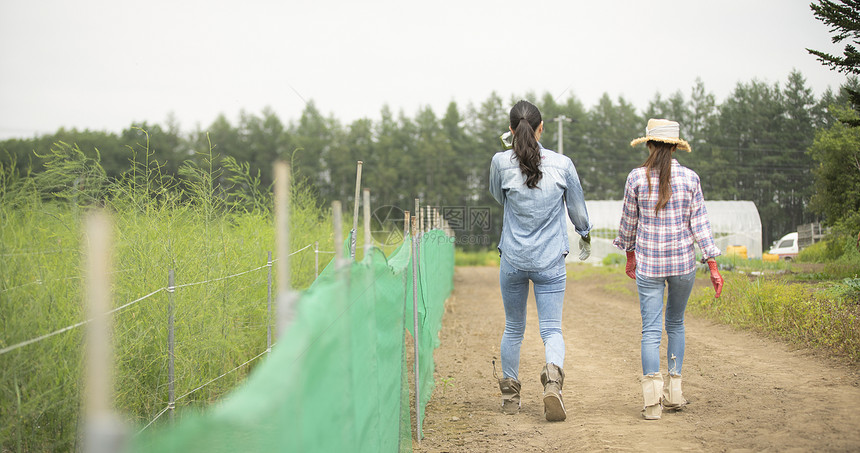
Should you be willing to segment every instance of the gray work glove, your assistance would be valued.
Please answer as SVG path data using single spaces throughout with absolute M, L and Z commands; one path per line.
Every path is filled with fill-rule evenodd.
M 580 251 L 579 255 L 579 259 L 582 261 L 586 260 L 590 256 L 591 250 L 591 242 L 590 233 L 583 237 L 580 237 L 579 246 Z

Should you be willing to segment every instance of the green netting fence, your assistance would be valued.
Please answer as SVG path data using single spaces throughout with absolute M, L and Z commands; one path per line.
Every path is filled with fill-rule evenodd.
M 338 270 L 334 259 L 296 303 L 295 316 L 266 359 L 254 369 L 244 383 L 221 401 L 201 413 L 183 413 L 174 427 L 166 424 L 148 430 L 132 440 L 131 452 L 299 451 L 304 452 L 350 451 L 369 452 L 412 451 L 412 433 L 405 328 L 413 334 L 412 245 L 408 239 L 388 257 L 375 247 L 359 262 L 349 262 Z M 417 407 L 420 418 L 433 390 L 433 352 L 439 344 L 438 336 L 445 301 L 453 289 L 453 244 L 443 231 L 433 230 L 420 236 L 418 252 L 419 380 L 421 400 Z

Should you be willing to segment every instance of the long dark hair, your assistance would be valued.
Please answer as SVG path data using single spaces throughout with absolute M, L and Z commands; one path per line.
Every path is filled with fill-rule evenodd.
M 519 162 L 519 166 L 526 179 L 526 186 L 531 189 L 535 188 L 542 177 L 542 173 L 539 167 L 541 162 L 539 146 L 535 137 L 535 132 L 541 123 L 542 119 L 540 112 L 536 106 L 522 99 L 510 110 L 510 126 L 514 133 L 513 150 Z
M 659 191 L 658 200 L 655 206 L 655 215 L 666 205 L 671 197 L 672 193 L 670 182 L 672 155 L 678 145 L 650 140 L 647 143 L 650 154 L 642 166 L 646 168 L 648 183 L 648 192 L 650 195 L 651 189 L 651 181 L 650 174 L 655 168 L 659 176 Z

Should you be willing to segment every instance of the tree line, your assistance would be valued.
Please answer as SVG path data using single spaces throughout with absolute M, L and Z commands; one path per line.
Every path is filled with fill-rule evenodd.
M 377 119 L 362 118 L 347 124 L 321 113 L 311 100 L 298 118 L 284 123 L 270 108 L 257 114 L 242 112 L 234 122 L 222 115 L 206 128 L 184 133 L 170 117 L 164 124 L 137 123 L 119 133 L 60 129 L 54 134 L 0 142 L 0 160 L 25 177 L 37 177 L 56 156 L 59 147 L 72 147 L 99 164 L 108 178 L 118 178 L 128 171 L 132 157 L 139 162 L 143 155 L 167 179 L 180 182 L 189 175 L 182 166 L 221 166 L 228 157 L 232 166 L 245 166 L 250 176 L 244 183 L 268 187 L 272 181 L 272 162 L 279 158 L 291 161 L 294 173 L 312 189 L 321 205 L 336 200 L 352 203 L 356 160 L 364 161 L 363 186 L 372 189 L 372 206 L 392 205 L 408 211 L 417 196 L 426 205 L 488 211 L 490 223 L 464 217 L 457 234 L 480 238 L 471 245 L 490 247 L 496 243 L 501 229 L 501 209 L 486 190 L 491 156 L 502 149 L 498 135 L 507 130 L 509 109 L 519 99 L 529 99 L 541 109 L 546 129 L 541 144 L 550 149 L 558 149 L 559 126 L 563 128 L 563 150 L 576 164 L 587 200 L 621 199 L 627 173 L 646 159 L 646 147 L 630 148 L 629 141 L 643 135 L 647 118 L 668 118 L 681 123 L 681 136 L 692 144 L 692 153 L 676 153 L 677 160 L 700 174 L 706 200 L 752 200 L 762 216 L 763 244 L 768 244 L 799 225 L 821 219 L 822 210 L 809 209 L 814 192 L 814 169 L 819 165 L 809 151 L 818 131 L 829 129 L 837 122 L 829 107 L 849 105 L 845 89 L 859 85 L 852 77 L 838 92 L 827 91 L 817 98 L 800 72 L 792 71 L 783 82 L 769 83 L 757 80 L 739 82 L 726 99 L 719 103 L 699 79 L 688 93 L 655 94 L 642 112 L 622 97 L 603 96 L 588 109 L 573 94 L 561 101 L 548 94 L 526 93 L 506 99 L 495 93 L 479 104 L 462 107 L 452 101 L 440 115 L 427 106 L 411 116 L 383 107 Z M 223 185 L 227 191 L 242 190 L 223 176 L 214 183 Z M 554 121 L 562 115 L 573 122 Z

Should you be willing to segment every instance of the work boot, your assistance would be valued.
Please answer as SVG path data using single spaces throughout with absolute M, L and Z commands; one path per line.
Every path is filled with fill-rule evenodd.
M 544 387 L 543 399 L 545 410 L 545 416 L 548 421 L 564 421 L 566 418 L 566 413 L 563 402 L 562 395 L 562 390 L 564 378 L 564 373 L 563 369 L 552 363 L 547 363 L 544 367 L 541 373 L 541 381 Z
M 674 375 L 670 374 L 668 387 L 664 394 L 663 405 L 666 410 L 674 411 L 682 409 L 688 402 L 683 397 L 681 387 L 682 380 L 681 375 Z
M 511 378 L 504 378 L 498 381 L 502 394 L 502 409 L 505 414 L 513 415 L 517 413 L 521 406 L 520 394 L 521 384 L 517 379 Z
M 662 411 L 663 381 L 662 373 L 656 373 L 642 376 L 641 381 L 644 399 L 644 411 L 643 415 L 646 420 L 657 420 L 661 418 Z

